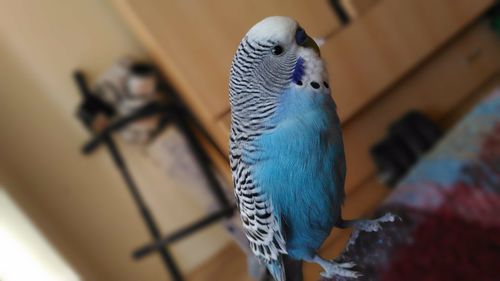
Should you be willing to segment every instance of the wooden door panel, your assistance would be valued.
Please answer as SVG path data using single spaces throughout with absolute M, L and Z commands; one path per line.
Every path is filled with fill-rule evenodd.
M 322 54 L 328 65 L 333 94 L 337 102 L 341 119 L 345 121 L 353 116 L 389 87 L 437 50 L 494 3 L 490 0 L 384 0 L 378 2 L 364 15 L 342 30 L 322 47 Z

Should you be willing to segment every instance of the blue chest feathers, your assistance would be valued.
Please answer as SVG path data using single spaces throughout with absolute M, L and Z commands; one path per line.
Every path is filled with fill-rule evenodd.
M 340 209 L 344 194 L 343 190 L 345 170 L 344 153 L 340 126 L 333 101 L 329 95 L 300 89 L 291 89 L 282 95 L 278 109 L 272 121 L 276 127 L 271 131 L 261 136 L 256 142 L 258 149 L 258 160 L 252 168 L 255 181 L 271 199 L 275 213 L 281 220 L 289 255 L 293 258 L 303 258 L 312 254 L 319 248 L 332 229 L 340 213 Z

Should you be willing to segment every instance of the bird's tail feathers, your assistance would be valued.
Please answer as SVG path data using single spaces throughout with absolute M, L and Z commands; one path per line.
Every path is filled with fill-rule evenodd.
M 303 281 L 302 261 L 294 260 L 285 255 L 286 256 L 280 255 L 278 260 L 267 261 L 266 265 L 270 273 L 275 281 Z
M 280 256 L 278 260 L 276 260 L 266 261 L 266 266 L 268 270 L 272 276 L 275 281 L 286 281 L 284 268 L 283 261 L 281 257 Z

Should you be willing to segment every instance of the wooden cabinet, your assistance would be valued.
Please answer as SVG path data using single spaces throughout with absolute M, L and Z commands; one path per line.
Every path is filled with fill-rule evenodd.
M 333 92 L 343 121 L 350 119 L 388 88 L 417 66 L 494 3 L 494 0 L 375 0 L 371 8 L 345 27 L 341 26 L 327 0 L 298 1 L 263 0 L 249 1 L 219 0 L 208 1 L 164 0 L 115 0 L 116 5 L 144 43 L 177 90 L 199 118 L 220 147 L 227 152 L 227 114 L 229 110 L 227 89 L 229 68 L 233 54 L 241 38 L 254 23 L 269 15 L 287 15 L 295 18 L 314 36 L 323 36 L 337 30 L 336 34 L 322 47 L 322 53 L 328 65 Z
M 322 54 L 328 65 L 333 94 L 336 101 L 341 119 L 345 121 L 352 117 L 384 91 L 439 48 L 483 12 L 493 1 L 485 0 L 381 0 L 364 15 L 342 30 L 322 47 Z
M 354 118 L 343 124 L 344 138 L 348 173 L 346 187 L 349 191 L 354 189 L 365 181 L 375 170 L 373 162 L 370 158 L 369 150 L 372 145 L 386 135 L 386 130 L 390 123 L 410 110 L 415 109 L 421 111 L 434 120 L 438 121 L 451 111 L 485 82 L 500 71 L 500 38 L 491 30 L 487 22 L 483 21 L 467 29 L 463 34 L 450 42 L 420 66 L 407 75 L 389 90 L 385 91 L 382 97 L 371 103 Z

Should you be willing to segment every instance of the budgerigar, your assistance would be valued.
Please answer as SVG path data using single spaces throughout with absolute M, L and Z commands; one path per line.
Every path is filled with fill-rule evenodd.
M 341 128 L 335 104 L 330 94 L 327 72 L 316 43 L 295 20 L 287 17 L 269 17 L 254 25 L 242 40 L 233 59 L 230 75 L 231 132 L 230 137 L 230 163 L 235 189 L 235 194 L 244 230 L 254 254 L 261 259 L 275 279 L 279 281 L 285 280 L 284 260 L 305 261 L 319 264 L 324 270 L 323 276 L 334 276 L 357 277 L 358 273 L 352 269 L 354 263 L 339 263 L 322 258 L 316 253 L 335 225 L 340 228 L 353 226 L 366 231 L 377 231 L 381 221 L 394 220 L 391 215 L 370 221 L 359 220 L 347 221 L 341 218 L 341 206 L 344 196 L 345 160 Z M 289 278 L 300 281 L 300 272 Z

